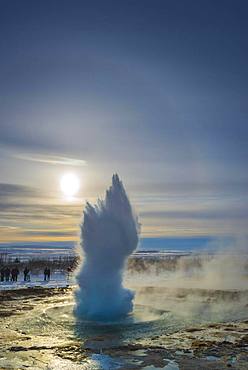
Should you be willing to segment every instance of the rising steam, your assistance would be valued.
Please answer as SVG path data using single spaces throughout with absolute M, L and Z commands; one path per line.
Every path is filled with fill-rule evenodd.
M 134 292 L 130 290 L 126 289 L 122 286 L 122 274 L 127 257 L 136 249 L 138 242 L 138 238 L 139 226 L 136 218 L 133 214 L 131 206 L 121 181 L 119 179 L 118 175 L 113 175 L 112 180 L 112 185 L 107 192 L 104 200 L 98 200 L 97 205 L 86 204 L 83 222 L 81 228 L 81 244 L 83 251 L 84 257 L 81 269 L 77 277 L 79 288 L 76 294 L 76 315 L 81 318 L 84 317 L 95 320 L 112 320 L 128 314 L 133 310 L 133 304 Z

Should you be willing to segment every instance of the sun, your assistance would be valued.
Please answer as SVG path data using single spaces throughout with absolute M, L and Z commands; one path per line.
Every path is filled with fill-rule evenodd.
M 61 190 L 66 197 L 70 198 L 74 196 L 78 193 L 80 186 L 80 182 L 78 176 L 72 173 L 67 173 L 63 175 L 60 181 L 60 186 Z

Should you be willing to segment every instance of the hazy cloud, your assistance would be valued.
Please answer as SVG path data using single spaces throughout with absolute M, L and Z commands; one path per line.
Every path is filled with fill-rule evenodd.
M 86 165 L 86 161 L 81 159 L 68 157 L 60 156 L 56 155 L 29 153 L 21 153 L 17 154 L 13 154 L 13 157 L 22 160 L 30 161 L 35 162 L 48 164 L 55 165 L 59 165 L 78 166 L 84 166 Z
M 33 196 L 31 197 L 38 196 L 39 193 L 38 190 L 32 187 L 28 186 L 15 184 L 5 183 L 0 183 L 0 199 L 3 198 L 6 200 L 9 196 L 13 198 L 14 197 L 22 197 L 29 196 L 27 197 Z
M 80 222 L 83 207 L 81 203 L 67 203 L 56 197 L 49 196 L 38 189 L 26 186 L 11 184 L 0 184 L 0 244 L 9 240 L 13 241 L 24 240 L 36 240 L 41 238 L 45 240 L 55 240 L 59 238 L 66 238 L 72 240 L 77 239 L 77 229 Z
M 181 210 L 177 211 L 173 210 L 161 211 L 146 211 L 139 214 L 144 218 L 161 218 L 161 219 L 165 218 L 178 219 L 178 220 L 183 219 L 193 219 L 200 220 L 198 219 L 213 220 L 219 219 L 222 220 L 226 220 L 239 219 L 243 220 L 244 218 L 248 220 L 248 211 L 247 207 L 242 206 L 238 208 L 239 207 L 232 207 L 230 204 L 230 207 L 222 210 L 220 209 L 215 209 L 185 210 Z

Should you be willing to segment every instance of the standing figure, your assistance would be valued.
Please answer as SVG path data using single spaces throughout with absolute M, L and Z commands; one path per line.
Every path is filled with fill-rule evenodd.
M 4 274 L 5 276 L 5 281 L 8 282 L 9 282 L 10 276 L 11 271 L 10 271 L 9 267 L 6 267 L 5 270 Z
M 28 281 L 29 271 L 30 270 L 26 267 L 28 266 L 26 266 L 23 272 L 24 274 L 24 281 Z
M 11 271 L 11 281 L 16 282 L 17 282 L 19 273 L 19 271 L 17 267 L 14 267 Z
M 31 272 L 30 269 L 27 275 L 27 280 L 29 283 L 31 279 L 30 274 Z
M 50 268 L 48 268 L 47 271 L 47 279 L 50 280 L 50 277 L 51 273 Z
M 16 269 L 14 268 L 12 268 L 11 273 L 11 281 L 14 282 L 15 281 Z
M 44 281 L 47 281 L 48 279 L 48 269 L 49 268 L 45 267 L 44 272 Z
M 2 283 L 4 281 L 5 273 L 5 269 L 3 266 L 0 271 L 0 279 Z

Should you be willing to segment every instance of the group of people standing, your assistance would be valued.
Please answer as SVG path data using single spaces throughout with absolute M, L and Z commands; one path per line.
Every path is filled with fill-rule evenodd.
M 2 267 L 0 270 L 0 281 L 3 282 L 7 282 L 11 281 L 12 282 L 16 282 L 18 281 L 18 277 L 20 273 L 18 268 L 17 267 L 13 267 L 11 270 L 9 267 Z M 26 266 L 23 271 L 24 281 L 24 282 L 28 282 L 31 280 L 30 275 L 30 269 Z M 48 281 L 50 280 L 51 272 L 50 268 L 46 267 L 45 266 L 44 273 L 44 281 Z
M 7 281 L 17 282 L 18 279 L 19 271 L 17 267 L 15 267 L 11 269 L 8 267 L 2 267 L 0 271 L 0 278 L 1 282 L 5 282 L 3 281 L 9 282 Z

